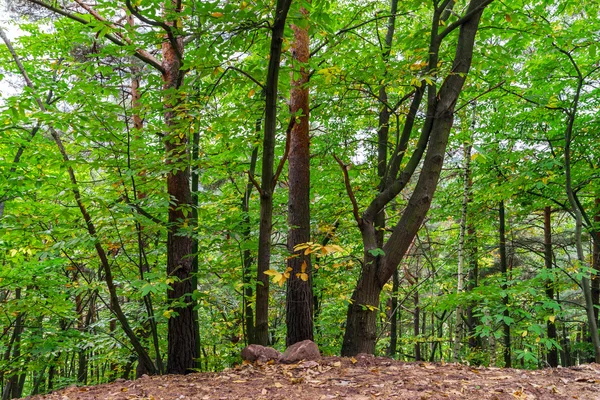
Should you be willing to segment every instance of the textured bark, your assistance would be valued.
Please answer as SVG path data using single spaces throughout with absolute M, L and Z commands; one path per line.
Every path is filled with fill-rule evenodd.
M 167 263 L 167 275 L 176 279 L 166 294 L 175 313 L 168 320 L 168 357 L 167 372 L 173 374 L 182 374 L 190 372 L 194 368 L 195 359 L 199 356 L 196 352 L 196 334 L 193 315 L 194 305 L 191 296 L 193 290 L 191 278 L 193 269 L 192 264 L 192 253 L 193 241 L 191 236 L 178 233 L 188 222 L 188 214 L 192 203 L 190 185 L 190 170 L 187 160 L 187 136 L 178 133 L 174 108 L 177 104 L 176 97 L 166 97 L 164 119 L 168 130 L 165 136 L 165 145 L 167 156 L 166 164 L 173 166 L 167 177 L 167 189 L 171 202 L 168 212 Z M 163 66 L 165 73 L 163 77 L 163 88 L 165 92 L 178 88 L 181 77 L 181 61 L 176 53 L 181 54 L 184 48 L 180 37 L 177 41 L 178 50 L 166 39 L 162 44 Z
M 592 241 L 593 250 L 592 259 L 592 265 L 594 272 L 591 284 L 592 284 L 592 302 L 594 305 L 594 311 L 597 324 L 600 324 L 599 314 L 600 298 L 600 198 L 595 198 L 595 211 L 594 220 L 595 224 L 591 234 L 596 236 Z
M 507 282 L 509 278 L 508 273 L 508 268 L 506 248 L 506 233 L 505 210 L 504 201 L 500 201 L 499 206 L 499 240 L 500 268 L 503 280 L 502 289 L 505 293 L 508 286 Z M 511 336 L 511 329 L 510 325 L 505 319 L 503 322 L 503 355 L 505 364 L 505 368 L 512 368 Z M 505 307 L 503 313 L 504 317 L 507 318 L 511 315 L 508 308 L 509 300 L 508 294 L 507 296 L 506 292 L 502 297 L 502 302 Z
M 261 178 L 261 200 L 259 241 L 258 246 L 256 300 L 255 315 L 256 319 L 254 343 L 266 346 L 269 340 L 268 323 L 269 279 L 264 272 L 270 269 L 273 199 L 274 181 L 273 183 L 274 171 L 273 165 L 274 161 L 275 138 L 277 119 L 277 99 L 280 62 L 285 25 L 288 12 L 291 4 L 291 0 L 278 0 L 276 5 L 275 16 L 271 31 L 272 32 L 269 63 L 265 88 L 265 121 L 263 141 L 263 150 Z
M 552 233 L 551 232 L 551 207 L 545 207 L 544 212 L 544 253 L 545 267 L 548 271 L 552 271 L 553 266 Z M 547 357 L 547 363 L 552 367 L 558 367 L 558 349 L 556 346 L 552 346 L 548 352 Z M 547 323 L 547 338 L 558 342 L 557 331 L 555 322 L 549 321 Z M 546 295 L 549 300 L 554 300 L 554 282 L 552 278 L 546 282 Z
M 364 248 L 364 263 L 360 278 L 352 297 L 353 303 L 348 306 L 347 322 L 342 351 L 345 356 L 354 355 L 360 352 L 373 353 L 375 348 L 376 317 L 380 294 L 383 286 L 392 275 L 404 256 L 422 223 L 429 208 L 440 176 L 449 135 L 453 122 L 454 108 L 471 64 L 475 37 L 478 29 L 480 17 L 489 0 L 471 0 L 464 18 L 460 21 L 460 31 L 451 75 L 447 76 L 437 94 L 434 85 L 428 87 L 428 117 L 425 123 L 416 149 L 404 172 L 388 180 L 392 183 L 381 192 L 357 221 L 361 230 Z M 373 256 L 371 252 L 377 248 L 377 239 L 374 218 L 399 192 L 406 184 L 419 162 L 426 145 L 427 149 L 417 184 L 405 210 L 383 247 L 384 255 Z M 447 34 L 447 29 L 438 36 L 439 21 L 443 10 L 438 9 L 434 14 L 430 52 L 430 66 L 437 66 L 437 54 L 441 41 Z M 420 96 L 419 91 L 415 91 L 415 97 Z
M 290 135 L 288 163 L 288 183 L 289 187 L 288 208 L 288 251 L 295 256 L 288 259 L 288 266 L 291 270 L 287 285 L 286 308 L 286 324 L 287 328 L 286 343 L 287 347 L 304 340 L 313 340 L 313 297 L 311 257 L 302 251 L 294 251 L 294 247 L 310 241 L 310 151 L 309 128 L 309 92 L 308 88 L 309 72 L 307 64 L 309 60 L 309 41 L 308 26 L 300 27 L 292 24 L 294 39 L 290 49 L 294 60 L 294 70 L 300 74 L 297 80 L 292 77 L 290 99 L 290 112 L 297 118 Z M 301 12 L 304 17 L 308 19 L 308 11 L 302 8 Z
M 250 249 L 245 248 L 242 253 L 242 279 L 244 286 L 243 299 L 244 315 L 245 337 L 245 344 L 254 343 L 255 332 L 254 321 L 254 313 L 251 302 L 253 294 L 253 289 L 251 285 L 252 266 L 254 262 L 254 258 Z M 244 224 L 243 231 L 243 243 L 248 244 L 251 239 L 251 224 L 249 212 L 250 204 L 250 198 L 253 187 L 252 179 L 254 177 L 258 155 L 258 147 L 254 147 L 251 156 L 248 181 L 246 185 L 244 196 L 242 202 L 242 208 Z M 259 118 L 256 125 L 257 131 L 260 131 L 261 126 Z

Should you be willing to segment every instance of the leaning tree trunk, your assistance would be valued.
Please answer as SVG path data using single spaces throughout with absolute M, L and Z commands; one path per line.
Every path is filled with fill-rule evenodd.
M 310 151 L 309 128 L 309 92 L 308 88 L 309 76 L 308 64 L 310 51 L 308 25 L 301 27 L 292 24 L 292 29 L 294 33 L 294 40 L 290 49 L 296 65 L 292 74 L 299 72 L 298 80 L 292 77 L 290 100 L 290 110 L 296 121 L 292 129 L 290 136 L 288 162 L 288 183 L 289 187 L 288 208 L 288 251 L 295 256 L 288 258 L 288 266 L 291 270 L 287 285 L 286 308 L 286 323 L 287 329 L 286 346 L 305 340 L 313 340 L 313 303 L 312 268 L 310 254 L 306 255 L 303 250 L 293 251 L 296 246 L 310 241 Z M 308 19 L 308 11 L 301 7 L 301 14 Z
M 450 24 L 441 34 L 437 34 L 441 14 L 443 10 L 436 9 L 433 23 L 430 65 L 437 66 L 437 53 L 442 40 L 457 26 L 461 26 L 451 75 L 447 76 L 437 94 L 434 85 L 429 85 L 427 118 L 415 153 L 409 162 L 414 171 L 426 144 L 427 150 L 417 184 L 405 210 L 389 238 L 383 247 L 383 254 L 378 251 L 374 218 L 399 192 L 406 184 L 413 172 L 403 173 L 397 181 L 394 172 L 398 165 L 394 164 L 388 170 L 392 171 L 392 184 L 377 196 L 360 218 L 357 203 L 353 200 L 354 215 L 361 230 L 364 248 L 364 259 L 362 272 L 348 308 L 346 327 L 341 353 L 346 356 L 355 355 L 360 352 L 374 353 L 376 337 L 376 320 L 380 294 L 383 287 L 400 263 L 427 214 L 440 176 L 450 131 L 452 127 L 455 104 L 461 91 L 472 60 L 474 42 L 482 12 L 490 0 L 472 0 L 465 15 L 456 26 Z M 347 189 L 351 194 L 351 188 L 345 175 Z M 415 99 L 421 93 L 418 89 L 415 93 Z

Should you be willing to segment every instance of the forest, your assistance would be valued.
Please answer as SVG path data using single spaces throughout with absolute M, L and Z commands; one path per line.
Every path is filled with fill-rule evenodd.
M 250 343 L 282 349 L 305 339 L 315 340 L 324 355 L 376 354 L 406 361 L 441 361 L 527 369 L 600 363 L 600 57 L 600 2 L 596 0 L 353 0 L 8 0 L 0 9 L 0 387 L 3 400 L 47 392 L 75 384 L 91 385 L 149 375 L 220 371 L 241 362 L 240 350 Z

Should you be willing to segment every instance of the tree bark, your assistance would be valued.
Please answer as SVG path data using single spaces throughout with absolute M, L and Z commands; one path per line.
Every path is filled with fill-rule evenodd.
M 595 212 L 594 217 L 595 225 L 591 233 L 596 239 L 592 239 L 592 266 L 594 274 L 592 280 L 592 302 L 594 306 L 594 313 L 597 324 L 600 324 L 599 314 L 600 300 L 600 197 L 595 198 Z
M 503 353 L 505 368 L 512 368 L 511 329 L 510 324 L 507 319 L 511 316 L 508 308 L 509 300 L 508 294 L 506 293 L 508 286 L 507 282 L 509 278 L 508 273 L 508 268 L 506 248 L 506 232 L 505 209 L 504 201 L 502 199 L 499 204 L 499 241 L 500 267 L 503 281 L 501 286 L 503 291 L 502 300 L 504 308 L 503 314 L 504 318 L 502 323 L 503 329 Z
M 308 66 L 310 50 L 309 43 L 308 25 L 303 27 L 292 24 L 292 29 L 294 33 L 294 40 L 290 48 L 294 62 L 292 77 L 290 99 L 290 113 L 297 118 L 290 135 L 288 162 L 288 183 L 289 187 L 288 208 L 288 250 L 293 256 L 288 259 L 287 265 L 291 270 L 287 285 L 286 308 L 286 323 L 287 329 L 286 346 L 305 340 L 313 340 L 313 303 L 312 266 L 310 254 L 305 255 L 303 250 L 295 251 L 296 246 L 310 241 L 310 150 L 309 127 L 309 71 Z M 308 18 L 308 11 L 302 7 L 300 11 L 304 18 Z M 299 74 L 298 79 L 294 79 L 294 74 Z
M 451 75 L 447 76 L 438 94 L 432 84 L 429 88 L 427 120 L 424 125 L 417 149 L 409 162 L 410 168 L 414 171 L 422 153 L 428 147 L 416 187 L 400 220 L 393 229 L 392 234 L 383 247 L 383 255 L 375 251 L 377 247 L 376 230 L 373 221 L 374 217 L 390 201 L 394 198 L 405 185 L 412 172 L 400 175 L 397 180 L 389 179 L 393 183 L 381 192 L 357 221 L 361 230 L 364 245 L 363 268 L 348 308 L 346 329 L 341 354 L 345 356 L 355 355 L 360 352 L 373 353 L 375 349 L 376 314 L 381 290 L 396 269 L 409 247 L 428 211 L 440 176 L 449 135 L 453 122 L 454 108 L 471 64 L 475 37 L 478 29 L 480 17 L 489 0 L 472 0 L 463 19 L 460 23 L 460 31 Z M 437 36 L 440 16 L 443 10 L 437 9 L 434 15 L 431 50 L 436 54 L 430 54 L 430 65 L 437 66 L 437 53 L 441 41 L 447 34 L 445 30 Z M 389 167 L 390 172 L 396 168 Z M 419 94 L 417 89 L 415 97 Z
M 273 204 L 273 193 L 275 185 L 273 167 L 274 160 L 276 125 L 277 121 L 277 99 L 280 62 L 286 19 L 292 0 L 277 0 L 274 20 L 271 30 L 272 31 L 267 79 L 265 87 L 265 121 L 263 141 L 263 153 L 261 177 L 261 193 L 259 237 L 257 265 L 257 278 L 255 315 L 256 319 L 255 328 L 255 343 L 266 346 L 269 341 L 268 310 L 269 296 L 269 280 L 265 272 L 270 269 L 272 222 Z
M 551 208 L 548 206 L 544 208 L 544 253 L 545 267 L 550 276 L 553 266 L 552 234 L 551 231 Z M 558 367 L 558 348 L 553 344 L 547 354 L 547 363 L 552 367 Z M 548 339 L 558 342 L 556 326 L 555 321 L 547 320 L 547 333 Z M 546 281 L 546 295 L 549 300 L 554 301 L 554 280 L 553 278 Z
M 164 121 L 167 129 L 164 142 L 167 155 L 166 163 L 171 169 L 167 175 L 167 191 L 171 200 L 168 212 L 167 257 L 167 275 L 175 280 L 166 294 L 173 312 L 168 321 L 168 353 L 167 374 L 182 374 L 190 372 L 195 367 L 197 334 L 194 321 L 194 302 L 192 298 L 193 289 L 192 285 L 193 259 L 192 255 L 193 243 L 191 235 L 182 232 L 190 221 L 192 202 L 190 186 L 190 173 L 188 147 L 188 138 L 185 134 L 181 135 L 177 125 L 177 118 L 174 109 L 178 103 L 177 96 L 169 93 L 179 88 L 183 78 L 182 64 L 183 38 L 177 37 L 174 44 L 165 38 L 162 45 L 163 89 L 166 94 L 164 101 Z M 177 9 L 178 2 L 169 0 L 164 5 L 164 13 L 182 11 Z M 175 21 L 166 21 L 167 26 L 174 27 Z

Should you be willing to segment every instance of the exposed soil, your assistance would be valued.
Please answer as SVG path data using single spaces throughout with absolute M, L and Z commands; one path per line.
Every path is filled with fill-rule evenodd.
M 46 395 L 33 397 L 37 400 L 46 399 L 56 400 L 79 399 L 148 399 L 255 400 L 304 399 L 308 400 L 347 399 L 357 400 L 386 399 L 428 400 L 449 399 L 538 399 L 542 400 L 565 399 L 600 400 L 600 364 L 591 364 L 568 368 L 560 368 L 531 371 L 511 369 L 470 367 L 466 365 L 417 362 L 409 363 L 363 355 L 353 358 L 325 357 L 318 361 L 307 361 L 292 365 L 270 364 L 246 364 L 218 373 L 203 373 L 180 376 L 176 375 L 145 377 L 134 381 L 121 380 L 110 384 L 87 387 L 72 387 Z

